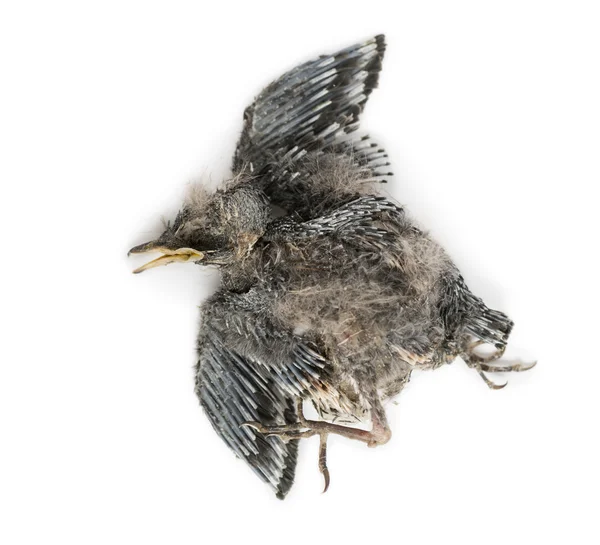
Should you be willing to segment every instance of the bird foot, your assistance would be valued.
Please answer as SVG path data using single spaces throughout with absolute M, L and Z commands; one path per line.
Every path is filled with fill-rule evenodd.
M 505 347 L 500 348 L 490 355 L 484 356 L 474 353 L 475 348 L 485 343 L 481 340 L 473 343 L 467 348 L 466 352 L 461 355 L 467 365 L 477 371 L 486 384 L 492 389 L 502 389 L 509 383 L 498 384 L 489 379 L 485 373 L 523 372 L 532 369 L 538 362 L 527 363 L 518 362 L 501 365 L 491 365 L 491 363 L 501 358 L 505 351 Z
M 274 426 L 267 426 L 255 421 L 242 422 L 241 426 L 247 426 L 266 436 L 277 436 L 286 441 L 289 440 L 307 438 L 317 435 L 337 434 L 347 438 L 361 441 L 366 443 L 370 447 L 374 447 L 385 443 L 391 438 L 391 432 L 388 428 L 380 429 L 376 427 L 371 431 L 358 429 L 321 421 L 306 420 L 293 424 Z
M 300 423 L 277 426 L 267 426 L 255 421 L 248 421 L 239 425 L 249 427 L 266 436 L 276 436 L 287 442 L 290 440 L 313 437 L 312 436 L 318 433 L 316 430 L 307 428 L 308 427 Z
M 327 456 L 327 441 L 328 433 L 318 432 L 317 430 L 308 428 L 304 423 L 300 423 L 282 426 L 265 426 L 258 422 L 254 421 L 247 421 L 240 426 L 246 426 L 251 428 L 258 432 L 267 436 L 276 436 L 285 441 L 296 439 L 307 438 L 318 434 L 320 437 L 320 441 L 318 463 L 318 468 L 324 479 L 324 487 L 322 492 L 324 493 L 328 490 L 330 482 L 330 475 L 326 460 Z
M 247 426 L 266 436 L 278 436 L 284 441 L 307 438 L 319 434 L 320 440 L 318 467 L 324 479 L 324 488 L 323 493 L 328 490 L 330 482 L 330 476 L 326 461 L 327 443 L 328 434 L 335 434 L 364 442 L 371 448 L 386 443 L 391 438 L 391 432 L 387 426 L 383 426 L 374 421 L 372 431 L 362 430 L 322 421 L 305 420 L 299 408 L 299 422 L 292 424 L 267 426 L 255 421 L 244 422 L 240 426 Z

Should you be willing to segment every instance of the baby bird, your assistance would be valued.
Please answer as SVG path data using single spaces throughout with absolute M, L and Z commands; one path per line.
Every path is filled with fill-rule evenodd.
M 175 220 L 158 239 L 132 248 L 131 253 L 158 251 L 162 255 L 133 272 L 175 262 L 190 262 L 218 267 L 222 281 L 219 290 L 203 304 L 196 371 L 196 392 L 211 424 L 227 445 L 270 485 L 280 499 L 285 497 L 293 483 L 299 439 L 320 436 L 319 467 L 329 487 L 326 447 L 328 434 L 338 434 L 377 447 L 391 438 L 383 403 L 401 391 L 414 369 L 433 369 L 460 357 L 493 388 L 504 387 L 490 382 L 485 372 L 524 371 L 532 366 L 498 364 L 514 323 L 503 313 L 489 308 L 468 287 L 447 253 L 409 218 L 403 208 L 377 193 L 387 174 L 387 154 L 367 137 L 354 137 L 363 107 L 377 83 L 385 47 L 384 36 L 378 37 L 300 65 L 266 87 L 244 113 L 244 126 L 233 160 L 233 178 L 212 194 L 200 187 L 193 188 Z M 303 402 L 311 402 L 321 419 L 308 421 L 303 414 Z M 492 344 L 496 352 L 483 357 L 474 350 L 481 344 Z M 352 425 L 370 421 L 370 432 Z

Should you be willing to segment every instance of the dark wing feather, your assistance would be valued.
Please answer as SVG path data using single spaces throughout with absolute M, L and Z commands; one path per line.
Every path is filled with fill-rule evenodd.
M 293 423 L 297 421 L 295 400 L 318 375 L 324 363 L 323 359 L 307 346 L 298 345 L 288 364 L 280 367 L 241 356 L 224 344 L 219 333 L 211 328 L 209 324 L 205 324 L 199 343 L 199 358 L 197 370 L 196 389 L 202 405 L 214 429 L 237 456 L 245 460 L 259 477 L 271 486 L 279 498 L 283 499 L 293 483 L 297 457 L 298 441 L 294 440 L 285 443 L 278 437 L 266 437 L 241 424 L 247 421 L 258 421 L 266 425 Z
M 385 48 L 384 35 L 379 35 L 362 43 L 351 46 L 332 55 L 324 56 L 296 67 L 266 87 L 244 113 L 244 128 L 234 155 L 233 169 L 236 173 L 248 167 L 255 173 L 266 175 L 273 171 L 273 164 L 291 163 L 311 151 L 352 152 L 361 164 L 371 166 L 374 171 L 377 167 L 388 164 L 383 151 L 363 138 L 356 141 L 346 141 L 345 136 L 358 128 L 359 117 L 372 91 L 377 85 Z
M 268 232 L 263 236 L 267 240 L 281 240 L 288 241 L 299 240 L 319 236 L 328 236 L 333 235 L 342 237 L 346 244 L 351 244 L 359 240 L 364 245 L 368 245 L 379 251 L 394 250 L 395 235 L 391 232 L 378 226 L 376 222 L 384 217 L 398 224 L 406 225 L 408 229 L 418 232 L 416 228 L 407 222 L 403 208 L 382 196 L 366 195 L 357 198 L 336 208 L 324 215 L 303 222 L 292 216 L 285 216 L 270 223 Z

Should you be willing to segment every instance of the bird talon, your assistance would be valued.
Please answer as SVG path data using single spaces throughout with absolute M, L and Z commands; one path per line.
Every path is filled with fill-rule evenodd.
M 500 390 L 504 388 L 508 385 L 508 381 L 502 384 L 493 383 L 491 380 L 490 383 L 487 385 L 491 388 L 490 389 L 496 390 Z
M 466 364 L 478 372 L 478 373 L 490 389 L 499 390 L 507 386 L 508 382 L 502 384 L 498 384 L 492 381 L 485 373 L 520 372 L 526 371 L 534 367 L 537 362 L 529 364 L 517 363 L 506 365 L 496 365 L 490 363 L 499 359 L 504 354 L 505 348 L 499 348 L 492 354 L 487 356 L 483 356 L 473 353 L 472 349 L 484 343 L 480 341 L 471 344 L 466 351 L 461 355 Z
M 326 493 L 328 490 L 330 482 L 330 475 L 329 471 L 327 467 L 326 466 L 322 472 L 324 479 L 324 487 L 322 491 L 322 494 Z
M 258 422 L 256 421 L 247 421 L 240 424 L 239 427 L 240 428 L 244 427 L 248 427 L 260 433 L 264 433 L 264 426 Z
M 498 373 L 507 372 L 524 372 L 529 370 L 533 368 L 538 362 L 534 362 L 529 364 L 520 363 L 516 363 L 507 365 L 495 365 L 479 364 L 480 369 L 487 372 L 494 372 Z
M 320 434 L 319 460 L 319 470 L 323 476 L 324 480 L 324 488 L 322 492 L 324 494 L 328 490 L 330 482 L 330 474 L 327 465 L 326 460 L 326 456 L 327 440 L 328 434 Z
M 513 366 L 513 371 L 518 372 L 522 372 L 527 371 L 533 368 L 537 365 L 537 361 L 533 361 L 535 362 L 527 363 L 519 363 Z
M 508 382 L 506 382 L 503 384 L 498 384 L 494 382 L 485 375 L 483 371 L 479 368 L 478 370 L 477 368 L 478 373 L 490 389 L 497 390 L 503 389 L 503 388 L 507 386 Z

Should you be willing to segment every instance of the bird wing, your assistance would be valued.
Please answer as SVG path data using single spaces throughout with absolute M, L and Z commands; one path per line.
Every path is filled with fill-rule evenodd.
M 258 421 L 265 425 L 297 423 L 296 399 L 317 380 L 326 361 L 309 346 L 298 342 L 288 362 L 260 360 L 243 356 L 226 345 L 222 334 L 208 322 L 204 324 L 199 343 L 199 358 L 197 370 L 196 389 L 202 405 L 213 427 L 217 433 L 239 458 L 245 460 L 258 476 L 272 487 L 278 498 L 283 499 L 293 483 L 297 458 L 298 440 L 292 440 L 286 443 L 276 436 L 265 436 L 242 424 L 248 421 Z
M 274 164 L 289 163 L 300 158 L 311 150 L 352 152 L 360 164 L 372 166 L 373 171 L 380 165 L 385 154 L 377 145 L 366 142 L 367 136 L 352 142 L 344 137 L 358 128 L 360 115 L 372 91 L 377 85 L 385 48 L 384 35 L 378 35 L 366 41 L 349 47 L 331 55 L 326 55 L 300 65 L 283 75 L 265 88 L 244 112 L 244 127 L 233 158 L 233 171 L 239 172 L 248 167 L 256 174 L 268 175 Z
M 293 216 L 285 216 L 275 220 L 270 224 L 268 233 L 263 237 L 267 240 L 283 240 L 288 241 L 305 239 L 318 236 L 340 236 L 348 244 L 359 242 L 364 247 L 369 247 L 380 252 L 396 252 L 394 242 L 397 235 L 379 225 L 378 221 L 384 218 L 398 225 L 405 225 L 413 232 L 419 231 L 407 222 L 404 209 L 385 197 L 374 195 L 365 195 L 357 198 L 336 208 L 325 214 L 307 221 L 301 221 Z

